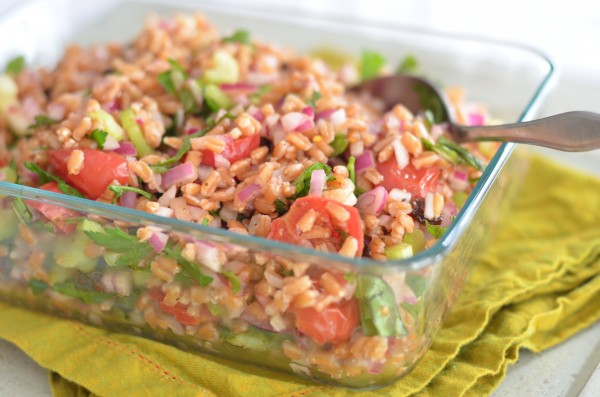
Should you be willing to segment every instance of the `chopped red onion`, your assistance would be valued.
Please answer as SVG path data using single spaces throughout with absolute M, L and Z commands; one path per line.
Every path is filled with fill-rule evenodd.
M 103 146 L 104 150 L 115 150 L 121 147 L 118 141 L 113 137 L 109 135 L 107 135 Z
M 464 191 L 468 189 L 469 185 L 468 176 L 466 173 L 456 170 L 449 178 L 449 184 L 452 189 L 456 191 Z
M 119 147 L 115 149 L 114 150 L 115 153 L 125 156 L 137 156 L 137 151 L 135 147 L 131 142 L 127 141 L 123 141 L 119 143 Z
M 261 189 L 261 188 L 258 184 L 254 183 L 251 184 L 247 186 L 246 186 L 237 193 L 237 197 L 240 201 L 245 202 L 246 202 L 255 198 L 259 193 Z
M 310 117 L 303 113 L 297 112 L 291 112 L 284 115 L 281 119 L 282 124 L 284 132 L 291 132 L 296 131 L 301 132 L 311 128 L 314 126 L 314 122 Z
M 182 185 L 193 182 L 198 178 L 198 167 L 196 167 L 191 163 L 185 163 L 174 167 L 165 172 L 162 176 L 161 186 L 165 190 L 169 188 L 174 185 Z
M 193 126 L 186 129 L 185 132 L 187 135 L 191 135 L 199 131 L 201 129 L 197 128 L 199 127 Z
M 156 215 L 168 218 L 172 218 L 174 215 L 174 210 L 168 207 L 165 207 L 161 206 L 155 213 Z
M 240 82 L 236 83 L 224 83 L 220 85 L 220 89 L 225 92 L 237 92 L 242 91 L 247 93 L 251 93 L 255 92 L 258 88 L 256 85 L 248 83 Z
M 113 113 L 121 110 L 121 106 L 119 100 L 117 99 L 115 99 L 103 105 L 103 109 L 110 113 Z
M 217 247 L 211 243 L 203 241 L 196 241 L 197 254 L 197 258 L 198 262 L 215 272 L 220 272 L 222 264 Z
M 323 193 L 325 186 L 326 180 L 326 176 L 324 170 L 319 169 L 313 171 L 311 175 L 310 183 L 309 196 L 321 197 Z
M 251 114 L 253 118 L 262 123 L 263 122 L 265 118 L 263 114 L 260 110 L 257 110 L 251 113 Z
M 347 118 L 345 110 L 343 108 L 338 110 L 331 114 L 330 119 L 331 123 L 335 126 L 339 126 L 345 123 Z
M 337 111 L 334 109 L 330 109 L 322 111 L 316 113 L 315 116 L 315 120 L 324 119 L 329 119 L 332 114 Z
M 135 120 L 138 125 L 139 126 L 143 126 L 144 124 L 144 120 L 140 117 L 136 117 Z
M 378 186 L 370 191 L 363 194 L 359 196 L 357 201 L 356 208 L 363 214 L 375 215 L 379 215 L 382 211 L 385 206 L 387 200 L 388 194 L 387 190 L 382 186 Z
M 431 128 L 430 136 L 435 142 L 441 136 L 442 136 L 447 128 L 447 126 L 444 122 L 443 124 L 434 124 Z
M 406 149 L 399 139 L 395 139 L 392 143 L 392 146 L 394 149 L 397 165 L 400 170 L 404 169 L 409 163 L 409 155 Z
M 300 111 L 304 114 L 310 117 L 310 118 L 314 118 L 315 115 L 314 110 L 311 106 L 306 106 L 308 107 L 305 107 Z
M 447 200 L 445 203 L 444 207 L 441 214 L 442 221 L 441 225 L 445 227 L 448 227 L 452 223 L 454 216 L 455 218 L 458 212 L 458 209 L 455 203 L 451 200 Z
M 359 140 L 350 144 L 349 147 L 350 155 L 356 158 L 356 157 L 361 156 L 364 152 L 364 145 L 363 141 Z
M 35 99 L 31 96 L 26 96 L 21 102 L 21 108 L 24 113 L 29 119 L 33 120 L 37 116 L 43 113 L 42 109 L 40 107 Z
M 201 165 L 198 168 L 198 172 L 199 178 L 202 182 L 203 181 L 214 171 L 214 168 L 210 166 L 206 165 Z
M 62 120 L 64 118 L 65 110 L 66 110 L 65 105 L 58 103 L 53 103 L 48 106 L 47 111 L 48 116 L 52 119 L 58 120 Z
M 389 192 L 389 197 L 396 201 L 409 202 L 411 198 L 412 194 L 404 189 L 394 188 Z
M 222 154 L 215 154 L 214 159 L 215 157 L 215 167 L 218 168 L 229 168 L 231 164 Z
M 271 332 L 275 332 L 274 328 L 270 325 L 268 320 L 262 320 L 257 317 L 246 310 L 247 311 L 244 311 L 240 317 L 248 323 L 256 327 L 265 331 Z
M 125 191 L 121 196 L 119 201 L 121 206 L 128 208 L 133 209 L 136 207 L 137 201 L 137 193 L 136 193 L 132 191 Z
M 128 271 L 129 272 L 122 272 L 106 273 L 101 277 L 100 282 L 103 291 L 109 293 L 115 293 L 122 296 L 129 296 L 131 292 L 132 288 L 132 273 Z
M 360 156 L 356 157 L 355 168 L 355 172 L 358 173 L 362 172 L 369 168 L 374 168 L 376 165 L 374 155 L 371 150 L 364 150 Z
M 168 235 L 164 233 L 160 232 L 154 232 L 151 236 L 148 241 L 156 253 L 161 253 L 164 249 L 168 241 Z
M 467 117 L 469 126 L 479 126 L 484 125 L 485 119 L 484 115 L 480 113 L 476 113 L 472 112 L 474 113 L 469 113 Z
M 275 73 L 248 72 L 246 80 L 250 84 L 257 86 L 261 86 L 269 84 L 275 82 L 279 77 L 279 73 L 275 72 Z
M 280 116 L 276 113 L 266 117 L 265 121 L 267 126 L 270 128 L 274 127 L 278 122 L 280 118 Z

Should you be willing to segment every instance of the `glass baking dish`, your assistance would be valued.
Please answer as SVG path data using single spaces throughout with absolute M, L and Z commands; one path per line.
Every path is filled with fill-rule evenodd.
M 124 208 L 8 183 L 0 182 L 0 299 L 113 330 L 153 338 L 190 351 L 200 351 L 294 373 L 320 382 L 352 388 L 379 388 L 407 374 L 427 350 L 497 219 L 507 208 L 523 174 L 524 161 L 511 153 L 515 145 L 503 144 L 489 165 L 447 233 L 432 247 L 406 260 L 379 262 L 367 259 L 353 259 Z M 554 69 L 550 61 L 540 53 L 517 45 L 367 24 L 299 14 L 248 8 L 246 4 L 174 1 L 109 1 L 91 6 L 82 2 L 33 0 L 20 3 L 0 18 L 0 34 L 18 39 L 0 44 L 0 59 L 4 60 L 21 53 L 35 65 L 51 65 L 59 59 L 66 44 L 73 41 L 84 45 L 113 40 L 126 41 L 140 29 L 147 13 L 171 14 L 176 11 L 201 10 L 223 31 L 246 29 L 259 38 L 306 52 L 319 48 L 333 48 L 354 55 L 367 48 L 383 52 L 392 65 L 410 53 L 418 59 L 423 73 L 441 84 L 462 85 L 473 100 L 487 104 L 494 116 L 509 121 L 530 119 L 548 89 Z M 259 282 L 274 296 L 285 288 L 282 278 L 309 273 L 316 268 L 344 278 L 361 300 L 360 313 L 372 321 L 394 322 L 394 334 L 373 334 L 364 327 L 357 327 L 348 341 L 321 345 L 288 328 L 294 317 L 255 297 Z M 126 233 L 148 225 L 169 236 L 170 241 L 192 242 L 204 253 L 202 265 L 178 255 L 155 259 L 144 268 L 126 263 L 130 252 L 119 248 L 97 250 L 85 233 L 112 230 L 111 239 L 131 239 Z M 52 205 L 70 210 L 64 224 L 69 233 L 56 233 L 53 227 L 35 218 L 40 205 Z M 227 262 L 237 262 L 235 277 L 212 268 L 213 255 L 225 256 Z M 174 266 L 179 272 L 166 288 L 154 268 Z M 254 309 L 261 304 L 267 323 L 256 321 Z M 384 304 L 366 300 L 369 294 L 384 296 Z M 169 294 L 176 296 L 173 304 L 165 304 Z M 192 314 L 203 321 L 188 321 Z

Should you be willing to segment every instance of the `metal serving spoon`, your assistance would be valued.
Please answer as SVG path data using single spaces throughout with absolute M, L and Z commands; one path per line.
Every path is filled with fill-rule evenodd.
M 457 124 L 443 94 L 425 79 L 409 75 L 396 74 L 367 81 L 352 88 L 352 92 L 365 92 L 376 98 L 382 100 L 387 110 L 400 102 L 414 113 L 428 109 L 434 113 L 436 121 L 440 122 L 444 121 L 448 122 L 450 132 L 456 142 L 479 141 L 504 141 L 531 144 L 569 152 L 586 151 L 600 148 L 600 114 L 591 112 L 579 111 L 568 112 L 536 120 L 524 122 L 491 126 L 466 126 Z

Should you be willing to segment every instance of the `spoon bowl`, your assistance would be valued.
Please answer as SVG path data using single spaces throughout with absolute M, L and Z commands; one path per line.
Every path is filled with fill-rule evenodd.
M 567 112 L 540 119 L 525 122 L 488 126 L 466 126 L 457 123 L 452 108 L 443 93 L 427 80 L 417 76 L 402 74 L 395 74 L 366 81 L 352 88 L 352 92 L 365 93 L 382 101 L 387 110 L 397 104 L 402 104 L 415 114 L 427 110 L 432 111 L 435 121 L 439 123 L 444 122 L 448 123 L 450 133 L 456 142 L 481 141 L 497 141 L 523 143 L 547 147 L 558 150 L 572 152 L 600 149 L 600 114 L 582 111 Z

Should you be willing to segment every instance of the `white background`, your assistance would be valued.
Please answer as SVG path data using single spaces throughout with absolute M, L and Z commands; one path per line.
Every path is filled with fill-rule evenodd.
M 600 2 L 580 0 L 562 1 L 529 1 L 525 0 L 481 1 L 456 0 L 450 1 L 433 0 L 421 1 L 394 0 L 386 1 L 362 0 L 333 0 L 325 1 L 312 0 L 304 2 L 294 1 L 285 2 L 290 9 L 308 9 L 315 13 L 332 12 L 352 18 L 356 17 L 407 26 L 447 32 L 471 34 L 523 43 L 542 49 L 553 59 L 559 70 L 559 76 L 555 89 L 541 109 L 541 116 L 572 110 L 587 110 L 600 112 Z M 494 397 L 515 396 L 575 396 L 579 394 L 586 397 L 600 396 L 600 323 L 565 343 L 540 355 L 524 352 L 519 362 L 509 370 L 507 377 L 499 389 L 494 393 Z M 46 373 L 11 344 L 0 341 L 0 396 L 50 396 Z M 546 152 L 558 159 L 600 175 L 600 152 L 573 155 Z M 254 0 L 259 6 L 267 7 L 284 3 L 273 0 Z M 16 0 L 0 0 L 0 10 Z

